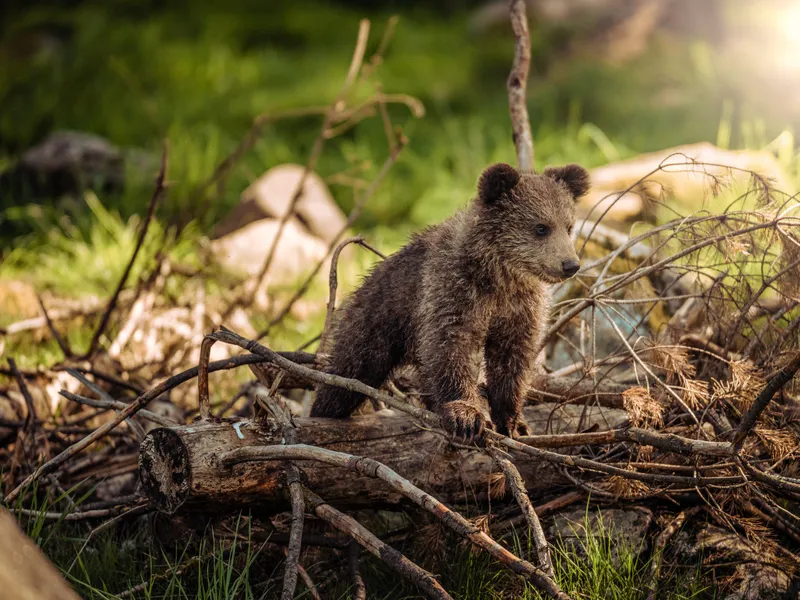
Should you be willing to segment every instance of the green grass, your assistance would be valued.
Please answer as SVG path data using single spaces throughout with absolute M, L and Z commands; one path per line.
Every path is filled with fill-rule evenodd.
M 567 544 L 561 539 L 550 539 L 557 583 L 573 598 L 584 600 L 644 600 L 649 592 L 648 584 L 652 558 L 640 548 L 621 541 L 614 534 L 614 526 L 604 522 L 601 515 L 595 523 L 591 523 L 587 512 L 582 530 L 578 530 L 578 544 Z M 522 586 L 518 580 L 506 571 L 500 570 L 487 555 L 464 551 L 455 560 L 447 562 L 448 568 L 443 570 L 443 584 L 456 598 L 486 600 L 497 600 L 511 596 L 525 600 L 544 600 L 548 597 L 540 593 L 531 585 Z M 659 587 L 661 600 L 683 600 L 711 598 L 708 587 L 697 568 L 674 572 L 662 571 L 664 578 Z M 513 548 L 516 554 L 535 562 L 535 553 L 529 538 L 522 532 L 516 532 L 513 538 Z
M 141 219 L 135 215 L 124 221 L 119 215 L 108 210 L 94 192 L 88 191 L 84 195 L 86 207 L 90 211 L 91 221 L 84 220 L 83 227 L 65 215 L 57 226 L 39 231 L 46 237 L 42 240 L 29 236 L 28 245 L 24 239 L 6 255 L 3 266 L 2 278 L 28 279 L 41 291 L 47 290 L 79 296 L 92 294 L 105 296 L 117 284 L 135 248 L 141 226 Z M 129 281 L 133 282 L 154 268 L 155 251 L 160 247 L 166 233 L 162 224 L 156 220 L 151 223 L 141 251 L 129 276 Z M 196 254 L 197 231 L 190 229 L 183 232 L 178 243 L 173 245 L 169 258 L 180 263 L 189 263 Z
M 163 139 L 169 140 L 171 189 L 161 212 L 162 219 L 199 220 L 204 229 L 231 208 L 248 182 L 267 168 L 286 161 L 304 162 L 321 122 L 318 117 L 293 118 L 270 126 L 218 195 L 215 191 L 206 207 L 190 193 L 245 134 L 255 115 L 332 101 L 342 83 L 361 16 L 371 17 L 373 24 L 368 56 L 375 50 L 390 13 L 370 9 L 363 12 L 323 3 L 286 4 L 271 10 L 247 0 L 227 2 L 224 11 L 209 3 L 188 7 L 179 2 L 146 10 L 130 0 L 112 6 L 83 1 L 74 7 L 15 11 L 1 27 L 0 67 L 0 155 L 12 157 L 52 129 L 69 128 L 99 133 L 122 147 L 140 147 L 157 154 Z M 480 169 L 492 159 L 512 160 L 505 83 L 514 43 L 499 31 L 479 35 L 469 31 L 467 14 L 441 15 L 430 9 L 403 13 L 384 62 L 359 93 L 361 97 L 379 80 L 386 92 L 418 96 L 428 109 L 424 118 L 416 121 L 403 106 L 390 107 L 393 121 L 404 128 L 412 143 L 368 207 L 360 226 L 429 222 L 468 199 Z M 537 163 L 576 161 L 591 166 L 640 151 L 715 137 L 723 91 L 693 63 L 689 49 L 667 41 L 624 70 L 585 60 L 566 63 L 557 59 L 556 41 L 564 33 L 540 27 L 534 30 L 534 67 L 530 108 L 537 148 Z M 370 163 L 364 176 L 376 173 L 386 149 L 382 125 L 376 117 L 329 143 L 317 169 L 325 177 L 366 161 Z M 124 219 L 142 210 L 149 195 L 150 176 L 138 180 L 119 197 L 103 198 L 104 203 L 121 210 Z M 680 89 L 676 105 L 654 109 L 654 102 L 667 87 Z M 32 54 L 18 53 L 43 33 L 60 39 Z M 335 198 L 347 210 L 352 203 L 352 190 L 334 185 Z M 44 213 L 60 215 L 62 203 L 37 202 Z M 26 205 L 26 198 L 5 198 L 0 207 Z M 16 222 L 13 232 L 25 231 L 32 224 Z
M 240 543 L 234 544 L 209 530 L 201 536 L 166 548 L 149 539 L 149 527 L 131 525 L 113 527 L 96 535 L 85 545 L 90 526 L 67 522 L 46 523 L 40 516 L 21 518 L 22 526 L 62 571 L 75 589 L 87 600 L 105 600 L 126 589 L 144 583 L 144 587 L 135 597 L 150 600 L 214 600 L 272 598 L 279 594 L 283 569 L 282 561 L 269 557 L 263 545 L 252 539 L 248 519 L 234 517 L 230 529 L 239 533 Z M 594 526 L 584 528 L 577 545 L 568 545 L 559 540 L 551 540 L 557 580 L 564 590 L 574 598 L 582 600 L 643 600 L 647 596 L 651 558 L 635 547 L 614 540 L 612 527 L 603 523 L 602 517 Z M 442 585 L 457 599 L 494 600 L 511 597 L 527 600 L 544 600 L 545 596 L 503 569 L 484 553 L 472 551 L 447 534 L 437 555 L 420 558 L 409 555 L 440 575 Z M 701 600 L 715 597 L 699 567 L 666 567 L 662 569 L 659 599 L 667 600 Z M 370 598 L 384 600 L 420 597 L 416 589 L 374 558 L 364 554 L 361 568 Z M 534 552 L 526 536 L 515 535 L 512 546 L 518 555 L 533 561 Z M 326 594 L 329 598 L 343 600 L 350 598 L 348 578 L 344 578 Z M 308 597 L 302 582 L 298 586 L 298 597 Z M 52 506 L 42 506 L 40 511 L 54 510 Z M 317 573 L 317 584 L 325 580 Z

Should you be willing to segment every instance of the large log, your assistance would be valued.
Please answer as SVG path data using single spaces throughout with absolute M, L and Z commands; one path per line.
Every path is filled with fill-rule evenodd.
M 267 511 L 283 510 L 286 506 L 286 483 L 282 463 L 274 461 L 241 463 L 230 468 L 222 466 L 217 458 L 222 454 L 241 447 L 285 444 L 281 429 L 273 422 L 246 420 L 220 419 L 196 422 L 180 427 L 154 429 L 142 442 L 139 458 L 140 475 L 144 490 L 157 508 L 170 514 L 180 509 L 225 513 L 237 508 L 254 507 Z M 409 479 L 414 484 L 449 504 L 482 502 L 487 498 L 490 475 L 498 470 L 486 453 L 452 444 L 441 430 L 429 428 L 406 416 L 391 416 L 378 413 L 349 420 L 295 418 L 297 443 L 308 444 L 374 459 L 387 465 Z M 306 484 L 333 505 L 351 508 L 403 504 L 405 498 L 378 480 L 360 477 L 354 472 L 310 461 L 298 463 Z M 534 434 L 573 432 L 596 424 L 602 430 L 618 427 L 626 422 L 628 416 L 622 410 L 568 405 L 541 404 L 525 407 L 524 414 Z M 513 457 L 534 500 L 568 482 L 558 469 L 549 464 L 540 464 L 521 454 Z
M 78 596 L 70 587 L 34 542 L 20 530 L 13 516 L 6 509 L 0 508 L 0 597 L 18 600 L 79 600 Z

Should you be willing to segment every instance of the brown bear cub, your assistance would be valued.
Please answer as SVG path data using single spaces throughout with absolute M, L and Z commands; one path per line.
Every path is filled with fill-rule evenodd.
M 535 368 L 535 354 L 545 331 L 549 309 L 549 285 L 570 278 L 579 270 L 579 261 L 571 239 L 577 200 L 589 190 L 589 172 L 577 165 L 546 168 L 542 174 L 522 173 L 507 164 L 496 164 L 483 171 L 478 184 L 478 195 L 468 208 L 444 222 L 415 235 L 405 247 L 376 266 L 360 288 L 346 302 L 337 316 L 329 373 L 359 380 L 373 387 L 380 387 L 395 368 L 406 363 L 418 366 L 421 376 L 421 395 L 429 409 L 441 415 L 445 430 L 467 441 L 482 438 L 486 425 L 480 403 L 475 360 L 484 360 L 491 421 L 498 432 L 509 436 L 529 433 L 520 411 Z M 347 418 L 366 398 L 341 388 L 321 384 L 310 416 Z

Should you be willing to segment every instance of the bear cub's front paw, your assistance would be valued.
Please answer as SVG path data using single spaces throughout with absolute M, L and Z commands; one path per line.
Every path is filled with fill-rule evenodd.
M 485 416 L 477 407 L 465 401 L 453 401 L 443 405 L 441 409 L 441 422 L 443 427 L 447 432 L 469 444 L 473 442 L 481 442 L 487 425 Z
M 520 437 L 530 435 L 530 428 L 522 415 L 521 414 L 514 417 L 511 417 L 500 422 L 497 426 L 498 433 L 516 439 Z

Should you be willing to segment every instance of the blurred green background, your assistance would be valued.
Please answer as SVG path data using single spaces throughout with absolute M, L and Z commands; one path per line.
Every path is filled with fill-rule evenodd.
M 187 230 L 199 236 L 230 211 L 247 185 L 270 167 L 287 161 L 304 163 L 321 124 L 319 115 L 283 120 L 268 126 L 253 150 L 244 156 L 225 185 L 199 197 L 193 192 L 245 135 L 256 115 L 331 102 L 345 77 L 361 17 L 372 20 L 367 58 L 375 51 L 391 15 L 400 16 L 383 62 L 371 80 L 381 81 L 384 92 L 409 94 L 424 102 L 426 116 L 416 120 L 403 105 L 389 107 L 393 122 L 402 127 L 411 142 L 357 224 L 389 247 L 399 245 L 407 231 L 446 216 L 470 197 L 479 171 L 492 160 L 513 160 L 505 84 L 515 44 L 506 17 L 488 17 L 506 4 L 465 0 L 438 2 L 267 2 L 251 0 L 153 2 L 149 0 L 34 2 L 12 0 L 0 10 L 0 170 L 12 171 L 20 155 L 55 130 L 71 129 L 101 135 L 120 148 L 141 150 L 156 164 L 163 139 L 169 143 L 169 193 L 157 216 L 162 223 L 194 224 Z M 580 0 L 560 2 L 532 0 L 530 9 L 533 56 L 528 98 L 538 165 L 575 161 L 590 167 L 651 150 L 705 140 L 734 148 L 761 148 L 800 120 L 798 61 L 800 47 L 791 27 L 800 20 L 797 2 L 723 0 L 662 2 L 656 25 L 635 39 L 645 1 Z M 93 253 L 102 252 L 97 213 L 83 197 L 42 197 L 8 184 L 0 186 L 0 251 L 9 272 L 32 267 L 60 241 L 84 243 Z M 364 181 L 375 175 L 388 150 L 380 118 L 371 118 L 328 143 L 317 168 L 345 211 L 353 205 L 354 188 L 337 182 L 336 174 L 355 172 Z M 130 173 L 124 191 L 99 192 L 99 205 L 123 228 L 148 202 L 156 168 Z

